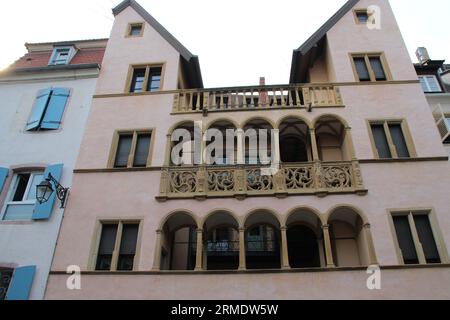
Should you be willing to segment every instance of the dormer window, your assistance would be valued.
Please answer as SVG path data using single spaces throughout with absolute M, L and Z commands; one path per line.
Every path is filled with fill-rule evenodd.
M 67 65 L 73 57 L 75 54 L 75 48 L 73 47 L 55 47 L 53 51 L 53 53 L 49 62 L 49 65 Z

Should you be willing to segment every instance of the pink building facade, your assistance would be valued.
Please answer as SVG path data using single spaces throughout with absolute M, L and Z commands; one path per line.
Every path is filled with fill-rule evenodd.
M 450 267 L 446 244 L 450 243 L 450 227 L 448 191 L 450 180 L 448 154 L 444 148 L 388 0 L 351 0 L 293 54 L 290 83 L 286 85 L 204 89 L 198 60 L 135 1 L 125 1 L 114 9 L 115 20 L 107 48 L 73 178 L 73 185 L 63 221 L 45 297 L 49 299 L 392 299 L 450 298 Z M 229 148 L 245 163 L 188 164 L 177 166 L 171 160 L 172 134 L 176 128 L 192 132 L 199 126 L 204 134 L 209 129 L 236 129 L 236 144 Z M 244 131 L 249 129 L 275 129 L 270 141 L 272 156 L 281 168 L 272 175 L 264 175 L 256 158 L 253 164 Z M 81 290 L 68 290 L 66 268 L 76 265 L 81 268 Z M 368 266 L 381 269 L 381 289 L 367 287 Z M 199 143 L 204 151 L 209 142 Z

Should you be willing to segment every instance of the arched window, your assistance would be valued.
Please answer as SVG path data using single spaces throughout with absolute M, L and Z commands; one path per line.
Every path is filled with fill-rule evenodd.
M 330 233 L 333 256 L 333 259 L 336 266 L 341 267 L 358 266 L 369 265 L 369 260 L 368 245 L 365 233 L 363 231 L 363 219 L 353 208 L 342 207 L 334 210 L 329 217 L 328 223 L 330 227 Z
M 206 235 L 204 250 L 206 254 L 206 270 L 237 270 L 239 266 L 239 242 L 238 223 L 230 213 L 224 211 L 220 211 L 214 213 L 207 218 L 204 225 L 204 231 Z
M 259 211 L 251 214 L 247 219 L 245 225 L 246 233 L 245 231 L 246 263 L 247 269 L 277 269 L 281 268 L 280 232 L 280 226 L 277 218 L 272 213 L 265 211 Z
M 280 155 L 282 163 L 295 163 L 312 161 L 310 137 L 309 129 L 306 123 L 303 120 L 293 117 L 283 120 L 279 127 L 280 143 Z
M 206 156 L 214 157 L 215 161 L 207 161 L 208 164 L 215 165 L 228 165 L 237 163 L 237 145 L 236 126 L 232 122 L 225 120 L 220 120 L 213 123 L 208 129 L 206 133 L 215 137 L 213 138 L 209 136 L 207 138 L 207 151 Z M 214 130 L 218 131 L 222 134 L 222 139 L 218 144 L 215 140 L 216 131 L 215 133 Z M 209 150 L 211 148 L 221 146 L 222 146 L 221 155 Z M 230 137 L 227 137 L 227 130 L 230 135 Z
M 350 147 L 346 144 L 345 137 L 346 132 L 345 131 L 344 126 L 340 120 L 332 116 L 323 116 L 317 121 L 315 129 L 319 156 L 322 161 L 342 161 L 351 160 Z
M 269 162 L 266 163 L 267 159 L 271 160 L 272 154 L 272 138 L 271 134 L 273 127 L 267 120 L 263 119 L 253 119 L 246 123 L 243 129 L 244 130 L 245 156 L 245 164 L 269 164 Z M 250 137 L 254 137 L 253 139 Z
M 196 238 L 197 225 L 194 219 L 188 214 L 183 212 L 172 214 L 172 216 L 166 221 L 162 230 L 163 234 L 162 238 L 161 263 L 160 270 L 194 270 L 196 261 Z
M 287 235 L 289 259 L 290 268 L 308 268 L 321 267 L 325 266 L 324 247 L 321 221 L 316 214 L 307 209 L 298 209 L 291 213 L 287 221 Z

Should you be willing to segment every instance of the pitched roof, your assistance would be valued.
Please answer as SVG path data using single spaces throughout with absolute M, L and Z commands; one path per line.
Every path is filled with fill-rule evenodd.
M 360 0 L 349 0 L 323 25 L 305 42 L 297 49 L 293 53 L 291 68 L 290 83 L 299 83 L 305 81 L 307 69 L 317 56 L 319 52 L 319 48 L 324 44 L 327 34 L 345 14 L 347 14 Z
M 203 88 L 203 82 L 199 62 L 198 56 L 194 55 L 185 47 L 172 35 L 153 17 L 140 5 L 135 0 L 125 0 L 112 10 L 115 17 L 128 7 L 131 7 L 149 24 L 177 51 L 178 51 L 183 59 L 183 65 L 186 71 L 186 75 L 191 87 L 196 88 Z
M 53 51 L 50 50 L 48 51 L 30 52 L 26 54 L 10 66 L 9 69 L 21 69 L 30 68 L 47 67 Z M 68 65 L 98 64 L 100 66 L 102 62 L 105 51 L 105 48 L 87 48 L 83 49 L 78 49 L 77 52 Z

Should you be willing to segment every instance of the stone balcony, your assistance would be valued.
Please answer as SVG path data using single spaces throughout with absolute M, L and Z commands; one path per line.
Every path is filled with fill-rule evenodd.
M 343 107 L 341 95 L 338 87 L 328 84 L 293 85 L 261 86 L 242 87 L 211 89 L 191 90 L 183 90 L 174 95 L 173 114 L 202 112 L 245 111 L 252 110 L 289 109 L 302 108 L 307 109 L 317 107 Z
M 330 162 L 316 162 L 296 164 L 283 164 L 279 166 L 279 170 L 253 165 L 206 166 L 186 167 L 166 167 L 162 169 L 160 191 L 157 200 L 164 201 L 171 199 L 194 199 L 203 200 L 207 198 L 213 198 L 234 197 L 240 199 L 253 196 L 275 196 L 281 198 L 293 195 L 315 195 L 322 197 L 332 194 L 345 194 L 352 193 L 364 195 L 368 192 L 364 187 L 358 160 L 352 161 Z

